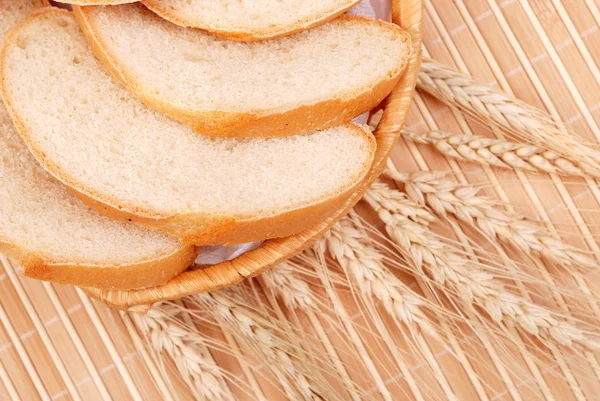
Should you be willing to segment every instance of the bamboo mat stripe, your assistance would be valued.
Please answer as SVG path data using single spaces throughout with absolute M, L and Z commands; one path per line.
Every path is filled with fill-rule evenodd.
M 425 52 L 433 58 L 475 76 L 482 82 L 505 91 L 549 112 L 555 120 L 580 133 L 589 141 L 600 141 L 600 7 L 596 0 L 454 0 L 426 0 Z M 19 270 L 2 257 L 3 270 L 0 277 L 0 400 L 181 400 L 192 399 L 183 384 L 151 353 L 142 347 L 143 342 L 131 319 L 94 303 L 83 293 L 67 287 L 39 283 L 24 278 Z M 384 332 L 383 342 L 389 352 L 387 365 L 372 356 L 378 352 L 349 322 L 362 322 L 364 311 L 351 309 L 333 289 L 327 289 L 341 318 L 337 325 L 350 329 L 351 346 L 359 351 L 361 362 L 373 378 L 368 394 L 386 399 L 511 400 L 597 400 L 600 393 L 600 360 L 590 352 L 584 358 L 568 357 L 555 353 L 555 359 L 543 367 L 524 357 L 518 374 L 500 363 L 507 356 L 482 332 L 477 339 L 458 339 L 446 328 L 450 342 L 446 347 L 426 337 L 420 340 L 426 360 L 406 359 L 394 350 L 395 333 L 391 328 Z M 555 176 L 543 183 L 537 175 L 509 173 L 442 158 L 429 147 L 402 140 L 393 151 L 393 160 L 402 170 L 452 170 L 463 183 L 492 182 L 489 193 L 545 224 L 551 234 L 600 255 L 600 250 L 591 235 L 600 235 L 599 207 L 600 191 L 595 180 L 566 179 Z M 416 130 L 437 129 L 500 137 L 501 133 L 488 130 L 427 96 L 417 94 L 409 115 L 408 126 Z M 355 378 L 343 365 L 343 357 L 334 350 L 335 330 L 324 325 L 316 315 L 308 318 L 314 339 L 324 343 L 325 352 L 348 382 Z M 259 378 L 264 364 L 238 366 L 235 377 L 248 382 L 255 399 L 271 400 L 271 389 Z M 577 276 L 574 285 L 584 293 L 596 293 L 600 280 L 597 273 Z M 569 313 L 573 305 L 557 293 L 552 303 Z M 203 356 L 221 364 L 227 358 L 205 347 Z M 433 366 L 431 389 L 421 385 L 429 377 L 423 368 L 428 363 Z M 484 364 L 472 359 L 467 347 L 477 347 Z M 228 334 L 223 338 L 232 349 L 241 347 L 234 337 Z M 545 268 L 540 270 L 540 279 L 550 283 L 553 278 Z M 460 231 L 453 237 L 468 250 L 469 245 Z M 588 304 L 591 313 L 600 318 L 600 305 Z M 224 383 L 231 395 L 240 395 L 233 385 Z M 361 399 L 351 389 L 349 399 Z M 172 381 L 165 381 L 163 374 L 166 369 Z
M 577 399 L 585 399 L 579 390 L 578 386 L 568 368 L 563 368 L 565 376 L 573 390 Z M 538 378 L 538 382 L 542 391 L 548 399 L 552 397 L 548 387 L 541 377 L 539 371 L 533 364 L 530 369 L 532 374 Z M 448 41 L 447 45 L 454 57 L 460 69 L 464 71 L 469 71 L 452 42 Z M 447 33 L 435 9 L 434 10 L 428 2 L 428 11 L 434 20 L 436 26 L 447 38 Z M 555 295 L 559 304 L 563 310 L 568 312 L 568 308 L 563 300 L 559 295 Z M 597 367 L 598 363 L 593 355 L 588 355 L 590 362 L 594 368 L 594 372 L 598 372 Z M 519 180 L 523 182 L 524 187 L 531 188 L 530 182 L 526 182 L 525 174 L 519 174 Z M 503 201 L 508 202 L 506 194 L 502 190 L 498 190 L 498 195 Z M 539 200 L 532 191 L 528 191 L 533 202 L 539 205 Z M 510 88 L 504 83 L 500 84 L 506 92 L 511 92 Z M 565 363 L 559 356 L 557 363 L 564 367 Z M 545 277 L 547 281 L 552 282 L 550 274 L 546 272 Z M 467 20 L 472 30 L 475 31 L 472 21 Z M 494 63 L 493 71 L 498 72 L 497 64 Z M 497 182 L 494 177 L 490 182 Z M 545 215 L 544 221 L 549 221 Z M 488 46 L 479 46 L 485 49 Z M 583 280 L 580 280 L 582 285 L 584 285 Z M 464 8 L 462 8 L 464 18 Z M 596 244 L 592 241 L 592 246 Z M 557 177 L 552 178 L 556 181 Z M 452 31 L 456 32 L 456 29 Z
M 468 17 L 468 12 L 463 3 L 457 2 L 458 7 L 463 16 L 467 16 L 466 24 L 473 33 L 482 50 L 487 50 L 477 29 L 471 18 Z M 577 399 L 585 399 L 580 391 L 578 385 L 574 381 L 572 375 L 569 375 L 568 368 L 562 368 L 565 375 L 569 380 L 573 393 Z M 437 28 L 442 32 L 441 37 L 442 40 L 449 37 L 447 33 L 443 31 L 443 26 L 439 17 L 431 7 L 428 7 L 428 12 L 434 21 Z M 503 80 L 502 75 L 498 74 L 499 69 L 495 63 L 493 57 L 489 57 L 489 51 L 486 57 L 488 61 L 492 60 L 491 66 L 495 74 L 501 84 Z M 456 48 L 451 41 L 446 40 L 446 43 L 456 62 L 458 61 L 456 55 L 457 53 Z M 549 392 L 547 386 L 545 386 L 540 381 L 540 384 L 547 398 L 551 398 L 553 396 Z M 467 71 L 469 71 L 463 61 L 457 63 L 460 69 Z M 455 28 L 450 30 L 454 34 L 462 30 Z M 505 28 L 505 33 L 507 31 L 509 38 L 511 34 L 510 30 L 506 29 L 506 24 L 504 24 Z M 510 88 L 503 84 L 503 89 L 510 92 Z M 526 57 L 522 57 L 521 60 L 526 60 L 525 63 L 530 62 Z M 503 21 L 504 17 L 500 15 L 499 20 Z M 510 71 L 520 71 L 519 69 L 515 68 Z M 574 91 L 571 93 L 575 92 L 575 98 L 577 98 L 578 93 Z M 531 66 L 527 66 L 530 71 L 531 71 Z M 576 212 L 573 207 L 572 209 L 576 215 Z M 490 5 L 494 8 L 495 5 Z M 496 13 L 498 16 L 497 9 L 496 9 Z M 548 102 L 547 105 L 552 103 Z M 590 33 L 592 30 L 588 30 Z M 517 48 L 519 46 L 513 46 Z M 587 110 L 583 110 L 584 113 Z M 564 367 L 564 362 L 562 364 Z

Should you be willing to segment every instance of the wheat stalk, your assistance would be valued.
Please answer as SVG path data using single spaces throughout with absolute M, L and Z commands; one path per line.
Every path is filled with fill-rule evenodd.
M 431 312 L 444 319 L 448 313 L 418 294 L 384 266 L 384 255 L 372 245 L 378 243 L 369 237 L 366 227 L 356 212 L 352 211 L 335 224 L 315 245 L 315 251 L 325 263 L 324 255 L 328 254 L 338 263 L 365 303 L 376 328 L 388 345 L 389 350 L 415 399 L 423 401 L 427 386 L 420 384 L 404 360 L 405 358 L 398 349 L 374 306 L 373 299 L 379 300 L 386 311 L 394 321 L 404 335 L 407 327 L 409 332 L 405 336 L 410 346 L 414 346 L 425 360 L 440 385 L 445 388 L 450 398 L 453 394 L 448 385 L 446 379 L 422 334 L 426 334 L 439 340 L 444 341 L 439 330 L 432 325 L 426 311 Z M 326 269 L 328 265 L 322 265 Z
M 478 195 L 479 189 L 472 186 L 465 186 L 444 178 L 441 173 L 421 172 L 410 174 L 400 173 L 393 168 L 388 168 L 387 175 L 405 185 L 405 190 L 409 197 L 418 204 L 428 206 L 437 214 L 444 217 L 451 215 L 462 221 L 475 226 L 490 239 L 498 239 L 506 243 L 510 243 L 527 254 L 533 251 L 537 252 L 547 259 L 564 267 L 584 267 L 590 269 L 598 266 L 595 261 L 580 250 L 569 245 L 558 239 L 548 236 L 539 226 L 516 213 L 507 211 L 499 206 L 498 201 L 485 196 Z
M 197 294 L 193 298 L 197 304 L 216 316 L 237 333 L 257 345 L 259 350 L 270 363 L 270 367 L 276 374 L 290 397 L 300 397 L 307 400 L 318 400 L 323 399 L 319 391 L 313 388 L 306 375 L 298 370 L 297 365 L 292 359 L 294 355 L 285 342 L 269 328 L 262 324 L 260 319 L 253 310 L 249 308 L 236 292 L 232 288 L 215 292 Z M 290 379 L 291 383 L 282 376 L 279 369 Z M 287 383 L 295 388 L 290 387 Z
M 358 388 L 356 384 L 349 375 L 347 370 L 328 336 L 319 319 L 322 318 L 323 312 L 318 303 L 317 298 L 309 286 L 307 282 L 300 278 L 297 272 L 297 266 L 292 265 L 291 261 L 286 261 L 261 275 L 262 281 L 265 287 L 273 294 L 282 299 L 285 305 L 292 310 L 302 310 L 306 315 L 313 326 L 321 342 L 338 372 L 352 400 L 358 401 L 366 398 Z
M 569 347 L 576 345 L 592 350 L 600 349 L 600 343 L 594 338 L 549 310 L 531 303 L 507 290 L 502 283 L 490 274 L 482 270 L 479 265 L 461 256 L 452 248 L 435 237 L 427 226 L 399 213 L 386 213 L 384 207 L 372 198 L 365 198 L 383 221 L 389 236 L 408 256 L 419 274 L 423 277 L 431 277 L 434 284 L 440 288 L 450 289 L 467 308 L 477 306 L 486 311 L 492 320 L 508 327 L 515 325 L 526 332 L 543 340 L 553 339 L 560 344 Z
M 405 130 L 401 132 L 403 136 L 419 143 L 430 144 L 446 156 L 462 160 L 508 169 L 523 170 L 537 172 L 563 174 L 563 175 L 600 177 L 600 172 L 585 163 L 576 163 L 561 156 L 555 152 L 539 146 L 508 141 L 500 139 L 469 135 L 460 135 L 439 131 L 433 131 L 423 134 Z
M 200 337 L 191 333 L 180 325 L 174 323 L 173 319 L 179 314 L 180 308 L 170 307 L 164 304 L 149 310 L 146 314 L 133 313 L 129 314 L 142 334 L 149 340 L 155 350 L 161 353 L 165 352 L 171 357 L 181 375 L 197 400 L 233 401 L 230 395 L 221 386 L 218 378 L 222 376 L 220 369 L 212 360 L 203 358 L 199 345 L 203 341 Z
M 393 317 L 397 324 L 402 324 L 415 333 L 420 331 L 435 337 L 439 336 L 434 327 L 430 324 L 429 319 L 422 309 L 429 306 L 427 302 L 385 267 L 383 263 L 383 256 L 373 248 L 364 230 L 359 229 L 350 217 L 346 216 L 333 226 L 316 245 L 324 254 L 326 250 L 337 261 L 350 279 L 354 281 L 364 296 L 368 299 L 376 298 L 381 301 L 387 312 Z
M 594 176 L 600 175 L 600 152 L 595 148 L 588 146 L 579 139 L 554 122 L 546 113 L 506 94 L 477 83 L 473 78 L 448 67 L 443 66 L 428 58 L 423 58 L 417 84 L 418 88 L 434 96 L 445 103 L 458 107 L 473 117 L 498 127 L 517 138 L 521 138 L 532 144 L 548 148 L 570 161 L 575 165 L 586 164 L 586 171 L 594 171 Z

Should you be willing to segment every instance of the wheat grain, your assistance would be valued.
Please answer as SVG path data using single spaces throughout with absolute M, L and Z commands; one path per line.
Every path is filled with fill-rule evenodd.
M 161 353 L 165 352 L 171 357 L 181 375 L 197 400 L 233 401 L 229 394 L 221 387 L 219 379 L 222 375 L 220 369 L 212 360 L 203 358 L 201 350 L 198 346 L 202 339 L 172 321 L 179 313 L 180 309 L 164 304 L 149 310 L 146 314 L 130 313 L 131 317 L 140 331 L 150 342 L 155 350 Z
M 272 292 L 283 300 L 284 304 L 290 309 L 313 310 L 317 309 L 310 289 L 307 283 L 298 276 L 294 267 L 287 261 L 280 264 L 276 267 L 266 272 L 261 275 L 266 287 Z
M 387 184 L 378 180 L 369 188 L 365 196 L 372 198 L 382 205 L 383 209 L 382 212 L 399 213 L 410 217 L 412 220 L 426 224 L 436 221 L 436 218 L 426 209 L 420 206 L 415 208 L 414 202 L 410 201 L 405 193 L 400 191 L 391 189 Z
M 582 251 L 548 235 L 539 226 L 516 213 L 508 211 L 500 207 L 498 201 L 485 196 L 478 195 L 479 189 L 472 186 L 462 185 L 447 179 L 441 173 L 421 172 L 410 174 L 400 173 L 391 166 L 387 171 L 388 175 L 395 180 L 401 182 L 405 185 L 405 190 L 409 197 L 418 204 L 428 206 L 437 214 L 441 216 L 453 216 L 462 221 L 476 227 L 490 239 L 497 239 L 513 245 L 527 254 L 533 251 L 537 252 L 547 259 L 567 268 L 582 267 L 590 269 L 596 267 L 597 263 Z
M 600 172 L 585 163 L 575 163 L 561 156 L 555 152 L 539 146 L 514 142 L 498 139 L 469 135 L 460 135 L 439 131 L 433 131 L 423 134 L 405 130 L 401 132 L 403 136 L 420 143 L 431 144 L 442 153 L 449 157 L 507 169 L 523 170 L 535 172 L 554 173 L 563 175 L 600 177 Z
M 516 138 L 522 139 L 530 143 L 552 150 L 575 165 L 585 163 L 587 172 L 594 171 L 594 176 L 600 175 L 600 151 L 585 143 L 579 138 L 554 122 L 550 116 L 540 110 L 529 105 L 502 92 L 496 91 L 487 86 L 479 84 L 471 77 L 447 67 L 442 66 L 429 58 L 424 58 L 422 64 L 417 84 L 418 88 L 432 95 L 446 103 L 459 108 L 474 117 L 485 123 L 494 125 Z
M 492 275 L 482 270 L 480 265 L 462 256 L 449 246 L 435 237 L 427 226 L 399 213 L 384 213 L 385 208 L 371 198 L 364 198 L 377 213 L 384 223 L 389 236 L 409 258 L 413 265 L 416 273 L 425 278 L 431 283 L 442 289 L 448 289 L 455 294 L 464 306 L 469 307 L 477 306 L 486 311 L 492 320 L 510 327 L 514 324 L 526 332 L 543 340 L 553 339 L 560 344 L 567 346 L 579 345 L 587 349 L 595 350 L 600 349 L 600 342 L 594 337 L 568 322 L 552 311 L 531 303 L 505 289 L 504 285 Z M 478 311 L 473 307 L 472 312 Z
M 257 346 L 261 354 L 271 362 L 270 367 L 278 377 L 290 397 L 301 397 L 306 400 L 318 400 L 323 399 L 319 391 L 313 388 L 306 375 L 298 371 L 298 365 L 292 359 L 294 354 L 289 348 L 285 341 L 264 325 L 263 319 L 259 318 L 253 310 L 249 308 L 234 289 L 227 289 L 222 291 L 198 294 L 193 296 L 194 301 L 205 310 L 211 312 L 237 333 L 248 339 Z M 291 381 L 284 378 L 281 373 L 286 375 Z
M 381 301 L 387 312 L 393 317 L 397 324 L 402 324 L 412 331 L 425 333 L 437 337 L 437 332 L 422 309 L 428 307 L 427 301 L 409 287 L 386 268 L 383 263 L 383 256 L 373 248 L 365 231 L 360 229 L 350 217 L 346 216 L 333 226 L 316 245 L 324 254 L 326 250 L 340 265 L 346 274 L 357 286 L 366 299 L 376 298 Z
M 443 342 L 447 333 L 443 333 L 431 323 L 429 316 L 434 315 L 444 323 L 449 313 L 415 292 L 384 265 L 383 247 L 377 248 L 372 245 L 379 243 L 369 236 L 365 224 L 355 212 L 351 211 L 348 215 L 335 224 L 316 244 L 315 251 L 319 256 L 323 269 L 327 269 L 325 255 L 329 254 L 343 270 L 351 285 L 363 300 L 369 317 L 373 322 L 377 330 L 389 347 L 389 351 L 415 398 L 420 400 L 424 399 L 423 392 L 425 385 L 419 384 L 404 360 L 405 356 L 397 349 L 394 341 L 375 307 L 374 299 L 378 300 L 394 321 L 407 341 L 407 345 L 414 348 L 427 362 L 435 377 L 442 386 L 447 383 L 422 333 L 426 334 Z M 451 389 L 448 394 L 453 395 Z

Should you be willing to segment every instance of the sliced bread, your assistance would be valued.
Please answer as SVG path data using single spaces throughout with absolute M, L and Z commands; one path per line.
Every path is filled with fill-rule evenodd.
M 127 290 L 163 284 L 192 264 L 197 252 L 194 247 L 184 245 L 172 237 L 144 229 L 128 223 L 114 221 L 92 210 L 43 169 L 37 162 L 19 136 L 5 108 L 0 102 L 0 212 L 0 250 L 23 267 L 26 276 L 38 279 L 81 286 Z M 25 0 L 0 0 L 0 40 L 4 38 L 7 28 L 28 15 L 31 10 L 43 5 L 41 1 Z
M 409 35 L 395 25 L 359 16 L 344 16 L 322 26 L 287 37 L 259 42 L 241 43 L 220 39 L 199 30 L 183 28 L 165 21 L 139 4 L 75 8 L 76 16 L 96 55 L 114 75 L 135 95 L 151 107 L 192 127 L 198 132 L 206 135 L 248 137 L 293 135 L 299 132 L 326 128 L 344 123 L 378 105 L 395 86 L 408 61 L 411 49 Z
M 206 30 L 224 38 L 243 41 L 253 41 L 284 36 L 316 26 L 334 18 L 361 1 L 359 0 L 246 0 L 241 1 L 223 0 L 142 0 L 144 4 L 153 11 L 171 22 L 182 26 L 198 28 Z
M 73 189 L 93 207 L 103 213 L 175 235 L 185 242 L 197 244 L 232 244 L 291 235 L 311 227 L 338 209 L 362 181 L 369 169 L 374 156 L 375 142 L 367 128 L 351 124 L 301 135 L 279 138 L 225 139 L 197 135 L 188 127 L 147 108 L 110 77 L 96 60 L 70 12 L 56 9 L 46 9 L 34 14 L 10 34 L 2 50 L 0 71 L 2 92 L 19 131 L 36 157 L 49 172 Z

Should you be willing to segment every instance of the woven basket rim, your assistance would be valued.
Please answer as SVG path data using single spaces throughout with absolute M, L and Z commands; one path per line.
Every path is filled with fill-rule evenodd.
M 107 290 L 91 288 L 83 289 L 87 294 L 111 307 L 125 309 L 180 298 L 197 293 L 216 290 L 236 284 L 247 278 L 255 276 L 285 260 L 296 255 L 316 242 L 326 230 L 347 214 L 362 197 L 365 191 L 382 174 L 390 153 L 399 136 L 412 101 L 421 61 L 422 30 L 423 18 L 423 0 L 392 0 L 393 21 L 411 34 L 413 50 L 413 54 L 407 68 L 398 84 L 386 100 L 383 115 L 374 133 L 377 140 L 377 149 L 372 167 L 360 189 L 349 198 L 342 208 L 323 222 L 311 229 L 287 238 L 268 240 L 258 248 L 242 255 L 236 259 L 200 269 L 185 271 L 164 285 L 152 288 L 128 291 Z

